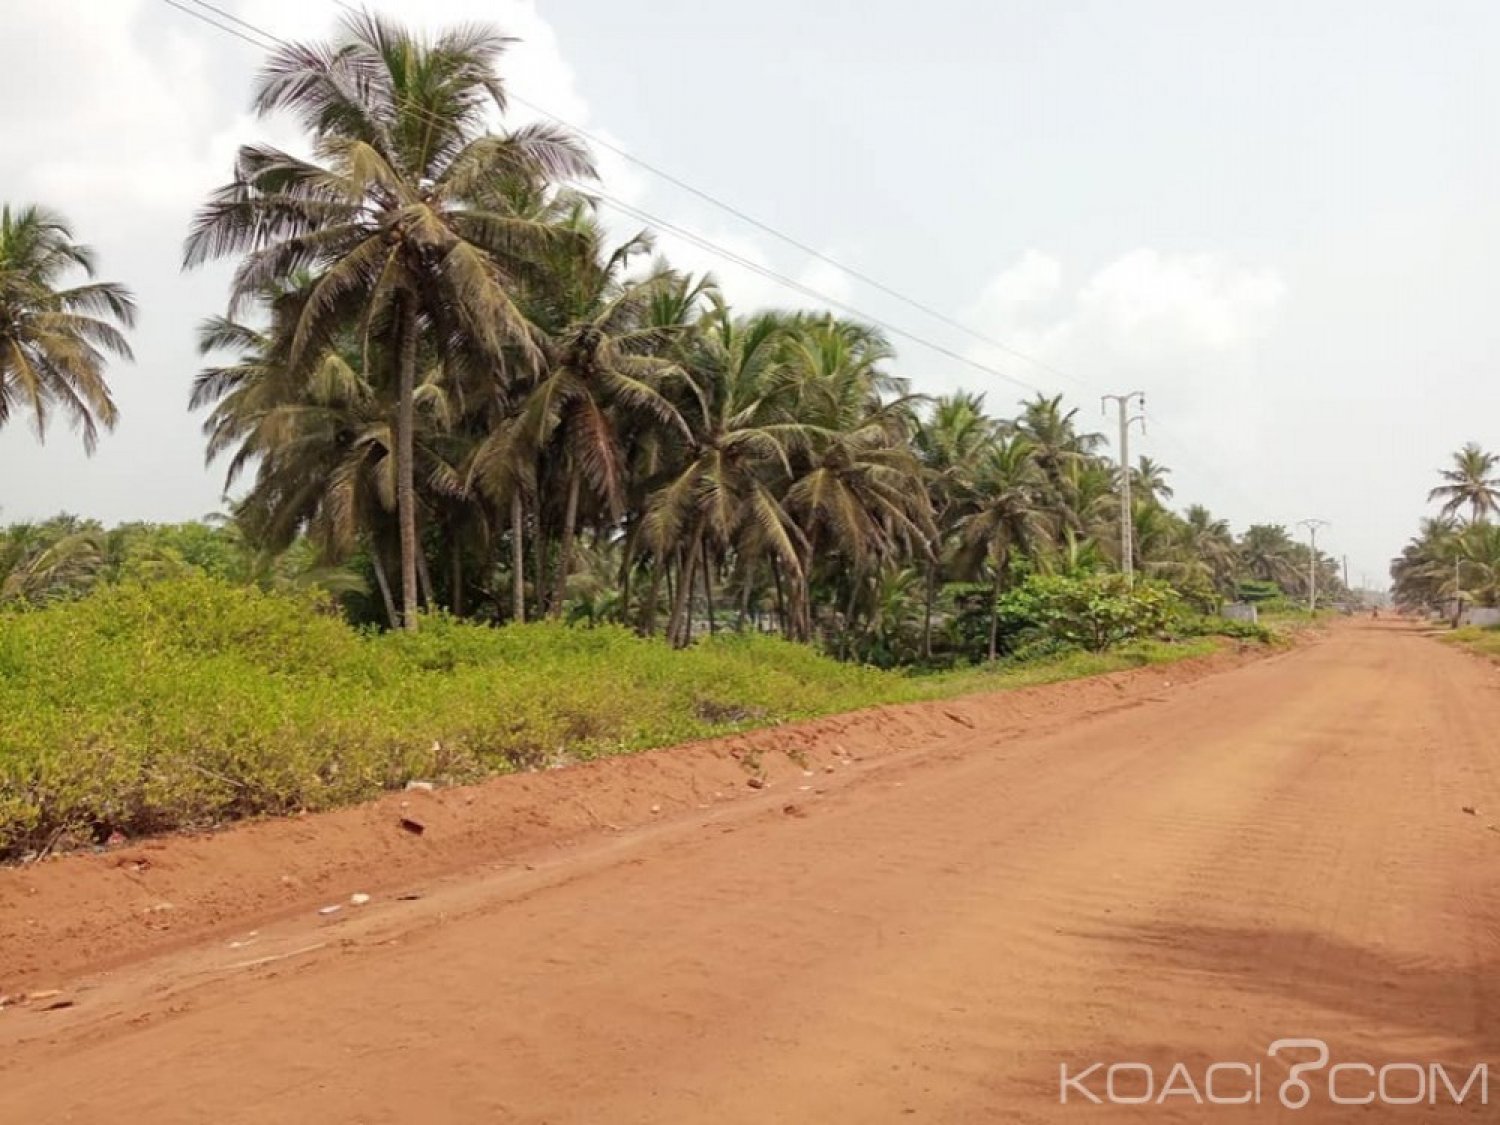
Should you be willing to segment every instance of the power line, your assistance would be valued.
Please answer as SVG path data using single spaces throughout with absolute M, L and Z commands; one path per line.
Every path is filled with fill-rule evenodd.
M 734 264 L 780 284 L 811 299 L 841 310 L 875 325 L 887 333 L 912 342 L 983 373 L 1011 383 L 1038 394 L 1044 393 L 1040 388 L 1024 380 L 876 317 L 862 310 L 734 252 L 686 228 L 662 219 L 634 205 L 626 203 L 596 189 L 590 189 L 590 193 L 609 206 L 658 229 L 670 232 Z
M 267 45 L 236 29 L 186 5 L 178 0 L 162 0 L 169 6 L 189 16 L 237 38 L 259 49 L 266 49 Z M 264 37 L 276 43 L 282 42 L 218 7 L 198 0 L 190 1 L 217 14 L 232 22 L 249 28 Z

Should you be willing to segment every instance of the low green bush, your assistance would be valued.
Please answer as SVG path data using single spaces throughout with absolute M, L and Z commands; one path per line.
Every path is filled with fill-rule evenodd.
M 1077 653 L 1009 675 L 991 670 L 915 675 L 841 663 L 775 637 L 727 634 L 680 652 L 617 627 L 579 628 L 552 622 L 496 628 L 432 616 L 417 634 L 378 634 L 349 627 L 318 594 L 271 593 L 202 577 L 106 586 L 84 599 L 0 615 L 0 860 L 41 848 L 103 841 L 116 831 L 131 835 L 350 803 L 417 778 L 454 782 L 876 704 L 934 697 L 1127 667 L 1135 657 L 1097 657 L 1080 666 Z M 1144 656 L 1160 660 L 1199 651 L 1186 647 Z
M 1034 575 L 1001 596 L 998 607 L 1006 636 L 1020 636 L 1029 642 L 1040 637 L 1097 653 L 1133 639 L 1149 637 L 1162 633 L 1173 619 L 1183 616 L 1186 610 L 1179 595 L 1166 584 L 1142 579 L 1132 583 L 1119 574 L 1098 574 L 1085 577 Z

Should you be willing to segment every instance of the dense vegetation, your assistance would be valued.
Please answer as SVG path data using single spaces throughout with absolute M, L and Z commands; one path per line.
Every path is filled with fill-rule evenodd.
M 1035 396 L 1003 416 L 977 394 L 913 395 L 880 331 L 818 311 L 734 309 L 712 278 L 674 270 L 644 232 L 618 241 L 596 215 L 591 156 L 576 138 L 550 125 L 495 129 L 505 110 L 500 35 L 468 27 L 427 42 L 372 16 L 350 16 L 336 43 L 283 46 L 264 66 L 254 96 L 260 114 L 290 113 L 305 130 L 307 158 L 258 144 L 241 148 L 229 181 L 203 205 L 186 239 L 185 266 L 228 259 L 235 267 L 227 311 L 198 328 L 204 360 L 188 405 L 204 412 L 208 460 L 225 463 L 230 511 L 198 524 L 106 526 L 70 516 L 0 529 L 0 856 L 71 834 L 95 837 L 345 801 L 417 774 L 454 778 L 787 717 L 997 682 L 972 671 L 916 677 L 873 670 L 1037 661 L 1047 674 L 1108 668 L 1105 649 L 1234 628 L 1207 617 L 1225 601 L 1303 598 L 1311 564 L 1326 595 L 1342 594 L 1337 568 L 1270 524 L 1239 535 L 1200 505 L 1173 512 L 1169 470 L 1146 457 L 1130 467 L 1135 582 L 1120 575 L 1121 471 L 1060 397 Z M 104 375 L 109 355 L 126 357 L 134 306 L 124 287 L 92 280 L 93 258 L 56 215 L 32 208 L 0 212 L 0 425 L 24 412 L 40 427 L 60 410 L 90 445 L 117 415 Z
M 1441 472 L 1441 483 L 1432 489 L 1427 499 L 1441 503 L 1438 516 L 1424 519 L 1418 533 L 1391 564 L 1394 597 L 1400 606 L 1424 612 L 1448 612 L 1456 622 L 1464 606 L 1500 607 L 1500 526 L 1490 521 L 1500 510 L 1500 458 L 1472 442 L 1453 454 L 1450 467 Z
M 309 160 L 259 144 L 242 147 L 229 182 L 202 207 L 185 247 L 188 266 L 226 257 L 237 265 L 228 313 L 201 326 L 203 351 L 220 357 L 196 379 L 191 404 L 207 410 L 208 457 L 227 460 L 228 486 L 246 485 L 223 529 L 237 557 L 199 568 L 218 576 L 323 583 L 344 591 L 350 618 L 416 629 L 422 608 L 493 623 L 567 617 L 618 622 L 681 646 L 703 631 L 752 625 L 880 664 L 974 655 L 972 631 L 959 625 L 979 601 L 990 614 L 982 655 L 1002 654 L 1001 595 L 1033 573 L 1083 578 L 1120 568 L 1118 473 L 1060 398 L 1034 397 L 1011 418 L 987 414 L 983 396 L 959 393 L 933 401 L 911 394 L 885 338 L 868 326 L 809 311 L 735 313 L 710 277 L 691 277 L 652 257 L 648 234 L 613 243 L 587 194 L 593 164 L 579 140 L 550 125 L 493 130 L 506 98 L 497 70 L 505 39 L 483 28 L 463 28 L 427 42 L 373 16 L 352 15 L 336 43 L 285 46 L 267 61 L 254 94 L 258 112 L 292 114 L 307 132 Z M 1201 506 L 1171 513 L 1167 470 L 1145 457 L 1134 468 L 1135 567 L 1208 611 L 1225 598 L 1302 593 L 1306 554 L 1280 527 L 1254 527 L 1240 540 Z M 11 529 L 2 555 L 6 598 L 38 601 L 131 567 L 101 528 L 65 520 L 53 527 Z M 131 306 L 116 286 L 44 294 L 56 271 L 33 267 L 32 302 L 65 304 L 87 291 L 127 323 Z M 72 330 L 122 348 L 97 321 Z M 1338 589 L 1336 567 L 1320 559 L 1324 589 Z M 25 322 L 23 296 L 0 325 Z M 167 566 L 191 549 L 166 543 Z
M 1107 655 L 1079 653 L 999 673 L 987 668 L 918 677 L 837 662 L 805 646 L 766 636 L 726 634 L 679 653 L 615 625 L 586 629 L 547 622 L 500 630 L 440 616 L 425 618 L 421 632 L 359 632 L 345 624 L 318 592 L 269 592 L 201 577 L 108 585 L 86 599 L 0 616 L 0 861 L 33 850 L 262 814 L 321 808 L 362 798 L 414 778 L 463 782 L 497 771 L 532 768 L 816 714 L 1097 672 L 1207 651 L 1205 643 L 1168 645 L 1148 640 Z

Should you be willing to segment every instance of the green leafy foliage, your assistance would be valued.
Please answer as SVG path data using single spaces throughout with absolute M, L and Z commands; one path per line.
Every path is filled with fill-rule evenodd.
M 1133 639 L 1155 636 L 1165 630 L 1170 622 L 1184 611 L 1181 597 L 1166 584 L 1144 579 L 1132 584 L 1119 574 L 1101 574 L 1080 578 L 1036 574 L 999 598 L 1000 616 L 1005 636 L 1032 641 L 1040 640 L 1098 652 Z
M 994 669 L 921 677 L 834 661 L 805 646 L 768 636 L 730 633 L 680 652 L 616 626 L 577 628 L 554 622 L 495 628 L 433 615 L 418 634 L 357 631 L 339 619 L 326 595 L 313 591 L 270 591 L 194 576 L 107 586 L 82 599 L 0 614 L 0 860 L 53 844 L 79 844 L 109 838 L 345 804 L 420 777 L 449 782 L 633 750 L 800 717 L 1102 671 L 1203 650 L 1165 648 L 1114 662 L 1098 656 L 1004 672 Z

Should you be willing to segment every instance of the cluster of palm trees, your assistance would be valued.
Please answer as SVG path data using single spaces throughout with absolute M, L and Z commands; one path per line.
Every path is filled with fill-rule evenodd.
M 326 563 L 366 566 L 389 624 L 415 630 L 424 607 L 505 622 L 560 615 L 624 622 L 682 645 L 700 630 L 751 623 L 863 657 L 930 658 L 953 611 L 954 584 L 989 598 L 1032 571 L 1082 575 L 1118 567 L 1119 471 L 1060 399 L 1037 395 L 1009 419 L 990 415 L 980 394 L 918 397 L 891 370 L 893 348 L 876 329 L 820 312 L 734 311 L 711 278 L 675 271 L 642 234 L 614 242 L 587 194 L 592 159 L 577 138 L 554 126 L 496 127 L 507 101 L 496 67 L 507 40 L 483 28 L 462 28 L 427 41 L 372 15 L 351 15 L 335 43 L 283 46 L 258 77 L 257 111 L 296 115 L 309 137 L 307 158 L 260 144 L 241 148 L 230 180 L 200 208 L 185 247 L 187 267 L 229 257 L 236 266 L 228 311 L 199 330 L 207 365 L 193 384 L 192 407 L 207 410 L 208 457 L 227 459 L 228 484 L 246 486 L 232 513 L 235 537 L 272 557 L 301 543 Z M 1203 507 L 1172 513 L 1167 469 L 1144 457 L 1133 471 L 1135 567 L 1209 608 L 1253 579 L 1296 593 L 1307 555 L 1281 528 L 1252 528 L 1241 542 Z M 1 386 L 67 405 L 92 433 L 113 419 L 99 348 L 125 354 L 124 341 L 100 312 L 129 324 L 129 295 L 114 285 L 52 290 L 44 283 L 59 264 L 90 265 L 55 219 L 22 217 L 52 240 L 33 254 L 37 307 L 56 308 L 53 335 L 38 335 L 27 374 L 0 367 Z M 13 297 L 0 281 L 0 348 Z
M 1451 610 L 1456 622 L 1465 604 L 1493 607 L 1500 606 L 1500 526 L 1490 521 L 1500 512 L 1500 457 L 1471 442 L 1453 454 L 1449 467 L 1441 471 L 1441 483 L 1429 492 L 1429 501 L 1440 502 L 1439 515 L 1423 519 L 1417 534 L 1390 565 L 1396 603 L 1416 611 Z

